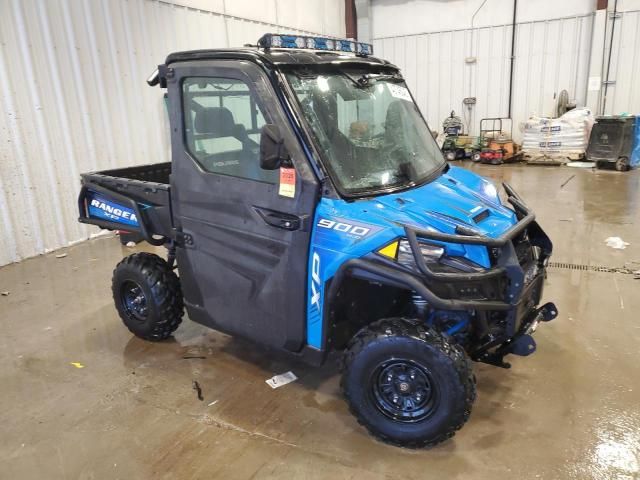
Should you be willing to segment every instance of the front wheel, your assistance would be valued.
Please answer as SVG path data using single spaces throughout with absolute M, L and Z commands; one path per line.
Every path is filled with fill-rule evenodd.
M 115 304 L 121 318 L 126 327 L 135 335 L 146 340 L 157 341 L 170 337 L 180 324 L 184 313 L 183 308 L 183 300 L 179 280 L 166 261 L 156 255 L 143 252 L 125 257 L 117 266 L 113 272 L 112 285 L 112 291 Z
M 394 318 L 381 320 L 362 329 L 352 340 L 344 355 L 342 389 L 353 414 L 373 435 L 385 442 L 409 448 L 431 447 L 451 437 L 468 420 L 476 394 L 475 381 L 470 362 L 463 349 L 436 331 L 423 325 L 418 321 Z

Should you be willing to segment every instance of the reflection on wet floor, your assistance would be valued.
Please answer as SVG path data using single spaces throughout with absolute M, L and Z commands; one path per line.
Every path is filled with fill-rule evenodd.
M 405 478 L 454 478 L 638 479 L 640 456 L 640 374 L 638 365 L 640 282 L 630 275 L 559 269 L 550 270 L 544 298 L 557 302 L 561 317 L 537 331 L 538 352 L 529 358 L 514 358 L 511 371 L 476 364 L 479 394 L 469 423 L 452 440 L 430 451 L 405 451 L 376 442 L 353 420 L 340 396 L 335 360 L 320 369 L 186 321 L 171 340 L 153 345 L 133 337 L 120 323 L 110 297 L 111 270 L 122 256 L 133 252 L 110 237 L 87 242 L 66 250 L 68 257 L 42 256 L 0 269 L 0 290 L 11 294 L 0 297 L 1 338 L 0 478 Z M 592 172 L 588 169 L 472 166 L 481 173 L 511 183 L 536 212 L 539 220 L 555 241 L 555 262 L 617 266 L 640 260 L 639 173 Z M 267 377 L 292 370 L 299 380 L 273 391 L 265 384 Z M 603 244 L 607 236 L 619 236 L 631 244 L 624 250 L 614 250 Z M 195 380 L 201 389 L 202 401 L 192 387 Z
M 638 429 L 640 422 L 638 411 L 624 411 L 612 410 L 605 408 L 605 414 L 601 419 L 602 425 L 596 428 L 593 432 L 597 439 L 597 443 L 588 454 L 592 458 L 587 458 L 587 463 L 597 466 L 597 470 L 602 479 L 609 477 L 636 479 L 640 470 L 640 433 Z M 590 472 L 582 472 L 586 475 Z

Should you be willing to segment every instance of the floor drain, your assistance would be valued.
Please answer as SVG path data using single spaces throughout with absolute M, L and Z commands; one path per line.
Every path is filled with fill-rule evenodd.
M 634 270 L 624 267 L 613 267 L 592 265 L 578 264 L 559 262 L 549 262 L 548 266 L 551 268 L 560 269 L 572 270 L 585 271 L 591 271 L 603 273 L 634 274 Z

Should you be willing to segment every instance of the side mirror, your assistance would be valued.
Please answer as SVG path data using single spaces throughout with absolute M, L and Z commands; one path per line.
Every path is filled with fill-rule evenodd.
M 267 170 L 276 170 L 282 165 L 288 165 L 290 162 L 290 156 L 284 144 L 284 139 L 281 134 L 279 128 L 273 124 L 266 124 L 261 128 L 260 151 L 260 168 Z

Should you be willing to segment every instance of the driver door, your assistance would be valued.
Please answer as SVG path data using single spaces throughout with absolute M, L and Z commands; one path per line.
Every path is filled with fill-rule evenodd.
M 177 249 L 177 259 L 185 302 L 190 318 L 214 328 L 253 339 L 264 344 L 296 351 L 304 346 L 306 335 L 305 308 L 306 304 L 307 258 L 318 184 L 304 153 L 264 71 L 254 63 L 237 60 L 215 60 L 171 64 L 175 73 L 168 83 L 171 112 L 173 168 L 171 179 L 172 204 L 175 226 L 181 232 L 183 246 Z M 281 172 L 261 169 L 259 163 L 260 128 L 267 123 L 278 125 L 292 159 L 295 172 L 294 186 L 280 184 Z

